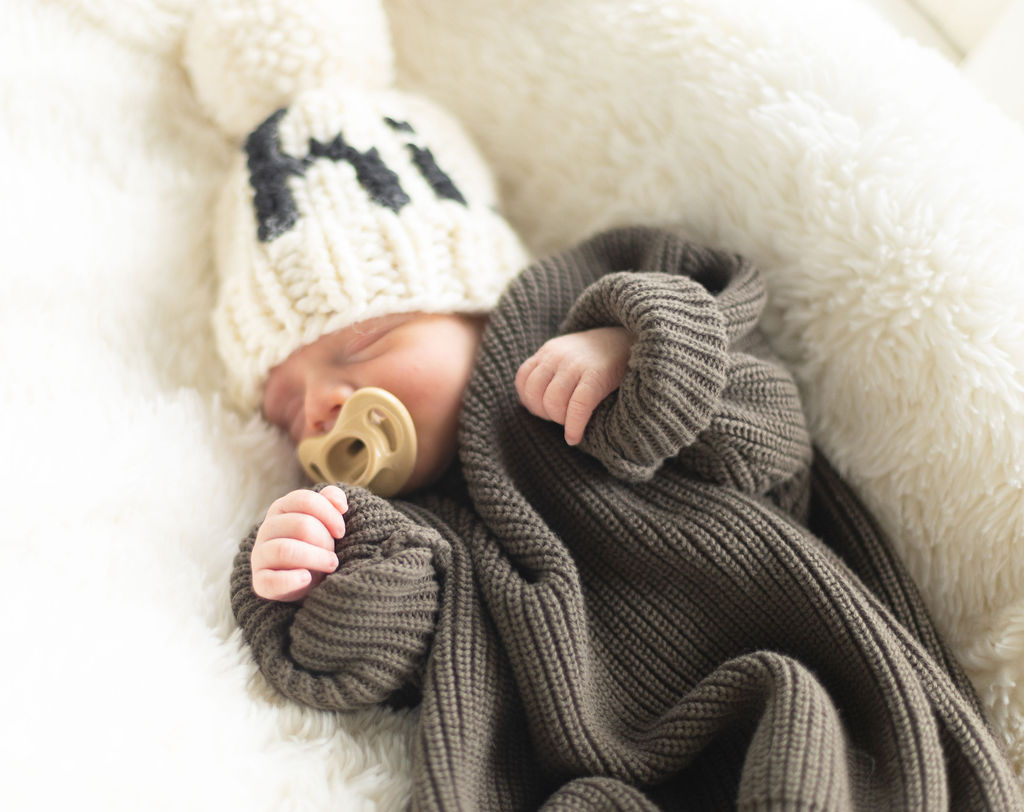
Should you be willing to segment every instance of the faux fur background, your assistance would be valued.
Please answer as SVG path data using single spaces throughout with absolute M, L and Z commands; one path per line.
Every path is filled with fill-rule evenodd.
M 551 251 L 604 226 L 630 222 L 678 224 L 703 241 L 745 252 L 764 267 L 772 295 L 768 328 L 801 380 L 816 438 L 863 493 L 889 530 L 1024 772 L 1024 136 L 939 58 L 900 38 L 868 11 L 847 2 L 721 0 L 386 0 L 405 85 L 424 88 L 464 120 L 500 173 L 510 217 L 537 252 Z M 284 704 L 254 674 L 227 607 L 227 573 L 238 540 L 274 497 L 301 480 L 285 444 L 258 422 L 245 423 L 221 404 L 208 318 L 213 289 L 207 228 L 212 193 L 231 148 L 201 113 L 179 63 L 181 37 L 193 0 L 6 0 L 0 10 L 0 221 L 5 249 L 0 317 L 3 489 L 0 597 L 5 662 L 0 672 L 0 801 L 6 808 L 203 809 L 395 809 L 406 796 L 410 716 L 379 711 L 337 718 Z

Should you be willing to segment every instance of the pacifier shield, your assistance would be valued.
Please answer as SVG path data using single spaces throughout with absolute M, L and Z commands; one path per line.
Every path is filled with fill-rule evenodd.
M 298 447 L 298 457 L 310 478 L 317 482 L 344 482 L 364 487 L 383 497 L 393 496 L 408 480 L 416 461 L 417 446 L 415 428 L 409 412 L 397 397 L 385 390 L 374 387 L 366 387 L 355 391 L 342 408 L 333 428 L 325 434 L 303 440 Z

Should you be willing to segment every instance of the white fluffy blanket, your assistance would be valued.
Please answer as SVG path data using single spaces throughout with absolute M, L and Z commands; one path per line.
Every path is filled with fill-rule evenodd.
M 500 174 L 510 217 L 537 252 L 560 247 L 604 226 L 633 222 L 676 224 L 698 239 L 749 254 L 765 269 L 771 296 L 768 329 L 801 381 L 816 438 L 876 510 L 920 584 L 941 628 L 963 661 L 1024 775 L 1024 154 L 1024 133 L 982 100 L 942 59 L 901 39 L 864 8 L 819 0 L 388 0 L 405 84 L 426 89 L 465 121 Z M 263 424 L 240 421 L 217 397 L 220 375 L 207 322 L 213 291 L 208 235 L 210 199 L 230 149 L 199 109 L 180 64 L 181 35 L 193 0 L 4 0 L 0 16 L 0 96 L 4 265 L 0 317 L 4 533 L 0 543 L 4 660 L 0 675 L 0 804 L 9 809 L 340 809 L 400 807 L 407 791 L 409 715 L 377 711 L 337 718 L 282 703 L 254 673 L 227 606 L 227 574 L 237 542 L 270 499 L 300 481 L 287 447 Z

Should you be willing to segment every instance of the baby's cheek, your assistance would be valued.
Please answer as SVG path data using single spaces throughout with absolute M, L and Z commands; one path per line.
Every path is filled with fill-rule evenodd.
M 447 467 L 455 456 L 456 448 L 458 417 L 457 410 L 449 409 L 428 410 L 413 418 L 417 425 L 417 460 L 414 475 L 421 485 L 437 478 Z
M 416 370 L 403 379 L 396 381 L 396 393 L 413 415 L 418 425 L 422 424 L 424 430 L 435 431 L 446 426 L 456 419 L 465 383 L 460 377 L 452 374 L 445 375 L 427 370 Z

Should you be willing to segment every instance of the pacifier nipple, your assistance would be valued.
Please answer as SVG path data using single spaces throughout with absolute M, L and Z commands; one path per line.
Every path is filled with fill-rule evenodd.
M 306 439 L 298 446 L 298 457 L 308 475 L 316 482 L 343 482 L 364 487 L 383 497 L 389 497 L 398 492 L 408 480 L 416 461 L 417 447 L 415 428 L 408 411 L 399 399 L 384 389 L 365 387 L 355 391 L 342 408 L 333 428 L 325 434 Z

